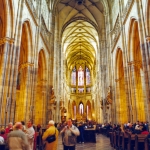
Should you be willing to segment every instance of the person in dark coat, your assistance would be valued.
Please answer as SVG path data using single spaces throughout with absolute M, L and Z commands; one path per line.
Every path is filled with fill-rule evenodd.
M 84 143 L 84 127 L 82 122 L 81 122 L 78 127 L 78 128 L 80 132 L 80 134 L 78 138 L 79 139 L 79 143 Z

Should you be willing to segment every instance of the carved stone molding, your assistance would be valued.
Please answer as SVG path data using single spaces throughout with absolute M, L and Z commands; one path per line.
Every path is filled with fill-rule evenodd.
M 41 16 L 41 32 L 40 32 L 43 40 L 48 49 L 50 49 L 50 41 L 51 35 L 52 35 L 50 31 L 49 32 L 46 26 L 45 22 L 42 15 Z
M 112 38 L 112 51 L 113 51 L 116 44 L 119 38 L 121 31 L 121 27 L 120 23 L 119 14 L 116 20 L 116 22 L 112 31 L 111 30 Z
M 121 78 L 117 79 L 115 79 L 115 82 L 117 82 L 121 81 Z
M 150 42 L 150 36 L 147 36 L 146 39 L 147 42 Z
M 38 19 L 38 14 L 32 2 L 32 0 L 25 0 L 25 1 L 30 12 L 33 17 L 33 19 L 37 25 L 37 23 L 36 19 Z
M 135 66 L 142 67 L 142 62 L 140 61 L 132 61 L 128 62 L 128 65 L 131 66 Z
M 35 64 L 33 63 L 27 62 L 22 64 L 18 67 L 21 69 L 23 69 L 29 66 L 33 66 Z
M 14 43 L 14 39 L 7 37 L 3 37 L 5 38 L 0 38 L 0 45 L 3 45 L 5 43 L 10 43 L 10 44 Z
M 124 9 L 122 15 L 123 22 L 124 24 L 126 20 L 132 7 L 134 0 L 128 0 L 128 1 L 125 8 Z
M 42 84 L 46 84 L 47 80 L 43 79 L 41 79 L 40 82 Z

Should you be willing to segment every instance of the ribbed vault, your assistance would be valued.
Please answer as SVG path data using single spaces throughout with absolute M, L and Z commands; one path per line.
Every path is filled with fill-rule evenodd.
M 79 21 L 73 22 L 67 26 L 64 32 L 63 31 L 62 41 L 64 49 L 68 67 L 72 66 L 72 64 L 78 63 L 80 64 L 84 62 L 89 65 L 89 68 L 93 68 L 96 53 L 95 50 L 97 50 L 98 44 L 98 36 L 97 32 L 93 26 L 89 23 L 85 21 L 81 20 L 77 20 Z
M 59 34 L 61 38 L 62 42 L 62 47 L 63 51 L 65 54 L 65 58 L 67 62 L 68 69 L 71 69 L 74 65 L 78 63 L 79 64 L 86 63 L 91 70 L 94 66 L 96 61 L 97 51 L 99 48 L 99 38 L 101 38 L 101 33 L 104 28 L 105 21 L 104 20 L 104 9 L 103 5 L 100 0 L 58 0 L 57 3 L 55 11 L 59 23 L 58 26 Z

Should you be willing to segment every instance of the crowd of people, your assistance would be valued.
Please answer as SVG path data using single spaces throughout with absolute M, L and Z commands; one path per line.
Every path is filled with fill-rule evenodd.
M 85 140 L 84 139 L 84 130 L 88 128 L 95 128 L 97 134 L 101 133 L 101 129 L 106 129 L 107 131 L 111 130 L 116 131 L 127 131 L 132 133 L 133 134 L 145 134 L 150 135 L 148 122 L 142 122 L 138 121 L 135 123 L 131 123 L 130 121 L 122 126 L 118 124 L 113 124 L 109 123 L 103 124 L 98 124 L 95 122 L 90 121 L 88 122 L 74 122 L 73 123 L 71 119 L 69 119 L 65 122 L 56 124 L 53 120 L 50 120 L 44 133 L 42 130 L 41 125 L 37 125 L 35 129 L 32 122 L 30 119 L 27 123 L 27 127 L 23 121 L 19 122 L 17 122 L 13 125 L 14 124 L 10 122 L 7 127 L 6 129 L 2 128 L 0 134 L 0 144 L 6 143 L 6 149 L 17 150 L 34 150 L 36 149 L 35 140 L 35 133 L 41 133 L 42 140 L 42 144 L 44 148 L 44 150 L 57 150 L 58 140 L 59 133 L 62 137 L 63 150 L 75 150 L 76 142 L 83 144 L 84 144 Z M 54 138 L 53 141 L 51 138 Z M 50 141 L 49 140 L 50 137 Z
M 111 123 L 101 124 L 97 124 L 97 129 L 106 129 L 107 131 L 111 130 L 116 131 L 127 131 L 133 134 L 145 134 L 149 135 L 150 134 L 149 131 L 149 126 L 148 122 L 142 122 L 138 121 L 135 123 L 131 123 L 129 120 L 128 123 L 126 123 L 122 125 L 118 124 L 114 124 L 112 125 Z
M 4 144 L 6 145 L 6 149 L 17 150 L 33 150 L 34 145 L 34 141 L 35 131 L 33 127 L 33 124 L 31 120 L 30 119 L 27 123 L 27 129 L 23 121 L 21 122 L 16 122 L 13 126 L 13 123 L 11 122 L 9 123 L 7 128 L 2 128 L 0 134 L 0 144 Z

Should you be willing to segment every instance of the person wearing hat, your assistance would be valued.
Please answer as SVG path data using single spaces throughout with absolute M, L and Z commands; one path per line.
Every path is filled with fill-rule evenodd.
M 54 124 L 55 124 L 53 120 L 50 120 L 49 123 L 49 127 L 48 128 L 44 133 L 42 137 L 43 140 L 46 144 L 45 150 L 57 150 L 58 137 L 58 133 L 59 133 L 57 129 L 55 128 Z M 46 140 L 48 137 L 54 135 L 55 133 L 56 140 L 50 143 Z

